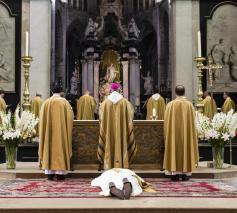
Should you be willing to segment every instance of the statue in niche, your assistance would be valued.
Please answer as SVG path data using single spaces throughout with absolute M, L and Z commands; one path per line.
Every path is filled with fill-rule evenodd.
M 85 32 L 85 38 L 91 37 L 92 38 L 96 38 L 97 29 L 98 27 L 98 23 L 94 22 L 92 18 L 89 18 L 87 26 Z
M 114 82 L 115 79 L 117 74 L 118 74 L 118 72 L 115 68 L 113 64 L 111 64 L 111 65 L 107 67 L 106 74 L 104 78 L 106 81 L 106 82 L 110 83 Z
M 140 36 L 140 30 L 139 30 L 135 21 L 133 17 L 130 22 L 128 24 L 128 31 L 129 37 L 134 37 L 138 39 Z
M 224 43 L 224 39 L 220 38 L 222 39 L 219 39 L 219 43 L 218 44 L 214 44 L 212 48 L 210 54 L 211 52 L 211 56 L 213 60 L 213 61 L 215 64 L 224 65 L 226 64 L 227 60 L 226 48 Z M 217 69 L 214 76 L 215 78 L 215 80 L 217 80 L 221 78 L 221 69 Z
M 235 81 L 237 81 L 237 50 L 236 46 L 232 45 L 234 46 L 231 46 L 230 51 L 231 49 L 231 52 L 229 56 L 229 66 L 231 78 Z
M 142 76 L 141 77 L 144 81 L 144 86 L 145 94 L 143 95 L 151 95 L 153 92 L 153 85 L 152 87 L 153 83 L 153 80 L 151 76 L 150 75 L 150 70 L 149 72 L 148 70 L 147 75 L 146 77 Z
M 3 53 L 1 51 L 0 54 L 0 79 L 4 81 L 10 82 L 13 79 L 10 76 L 10 71 L 9 67 L 8 67 Z
M 70 82 L 71 86 L 70 90 L 70 94 L 77 95 L 78 93 L 78 83 L 80 82 L 79 75 L 79 68 L 80 67 L 76 66 L 74 72 L 73 71 L 72 76 Z

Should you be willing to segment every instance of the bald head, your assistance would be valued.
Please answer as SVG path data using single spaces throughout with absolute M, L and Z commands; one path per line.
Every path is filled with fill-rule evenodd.
M 178 96 L 184 96 L 185 94 L 185 87 L 182 85 L 177 85 L 175 88 L 175 94 Z

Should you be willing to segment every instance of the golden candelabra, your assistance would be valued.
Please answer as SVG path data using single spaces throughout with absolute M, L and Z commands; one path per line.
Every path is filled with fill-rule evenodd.
M 200 113 L 203 113 L 204 108 L 204 104 L 202 103 L 203 99 L 202 97 L 203 97 L 202 80 L 202 69 L 204 65 L 203 64 L 203 63 L 206 59 L 203 57 L 197 57 L 194 59 L 197 63 L 198 75 L 198 99 L 197 108 Z
M 25 80 L 24 89 L 23 97 L 24 95 L 23 110 L 26 111 L 30 111 L 30 107 L 31 107 L 29 99 L 30 95 L 29 88 L 29 72 L 31 64 L 32 58 L 33 57 L 27 56 L 23 56 L 22 59 L 24 70 L 24 76 Z
M 222 65 L 214 64 L 212 58 L 210 57 L 208 57 L 208 62 L 207 66 L 203 66 L 202 69 L 204 69 L 208 71 L 209 87 L 211 89 L 211 93 L 213 90 L 213 75 L 217 69 L 221 69 L 222 67 Z
M 222 67 L 221 65 L 215 64 L 214 64 L 212 59 L 209 55 L 208 60 L 208 61 L 207 65 L 202 67 L 202 69 L 207 70 L 208 73 L 209 87 L 211 94 L 211 107 L 212 113 L 211 111 L 212 117 L 214 116 L 213 107 L 213 76 L 215 72 L 217 69 L 221 69 Z

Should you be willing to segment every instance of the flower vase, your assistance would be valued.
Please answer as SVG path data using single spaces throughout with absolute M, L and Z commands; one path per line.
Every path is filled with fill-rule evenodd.
M 214 146 L 212 147 L 213 157 L 213 167 L 216 169 L 221 169 L 223 168 L 224 160 L 224 146 Z
M 18 141 L 9 141 L 9 140 L 5 142 L 5 147 L 6 163 L 6 168 L 9 169 L 15 169 L 16 167 L 16 159 L 17 153 Z

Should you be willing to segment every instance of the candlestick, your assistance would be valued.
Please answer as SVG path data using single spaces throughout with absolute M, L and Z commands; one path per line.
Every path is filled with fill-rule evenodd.
M 202 57 L 197 57 L 194 59 L 197 63 L 198 75 L 198 99 L 197 108 L 200 113 L 203 113 L 204 107 L 203 100 L 202 95 L 203 97 L 202 81 L 202 70 L 204 66 L 203 63 L 206 59 Z
M 202 32 L 198 31 L 198 57 L 201 57 L 202 53 L 201 52 L 201 33 Z
M 140 98 L 138 97 L 136 97 L 135 104 L 135 106 L 140 106 Z
M 26 35 L 26 43 L 25 56 L 29 56 L 29 33 L 27 30 Z
M 22 58 L 22 59 L 24 70 L 25 83 L 24 87 L 24 91 L 23 96 L 24 96 L 23 109 L 25 111 L 30 111 L 31 104 L 30 103 L 29 99 L 30 95 L 29 88 L 29 71 L 32 59 L 33 58 L 29 56 L 25 56 L 23 57 Z

